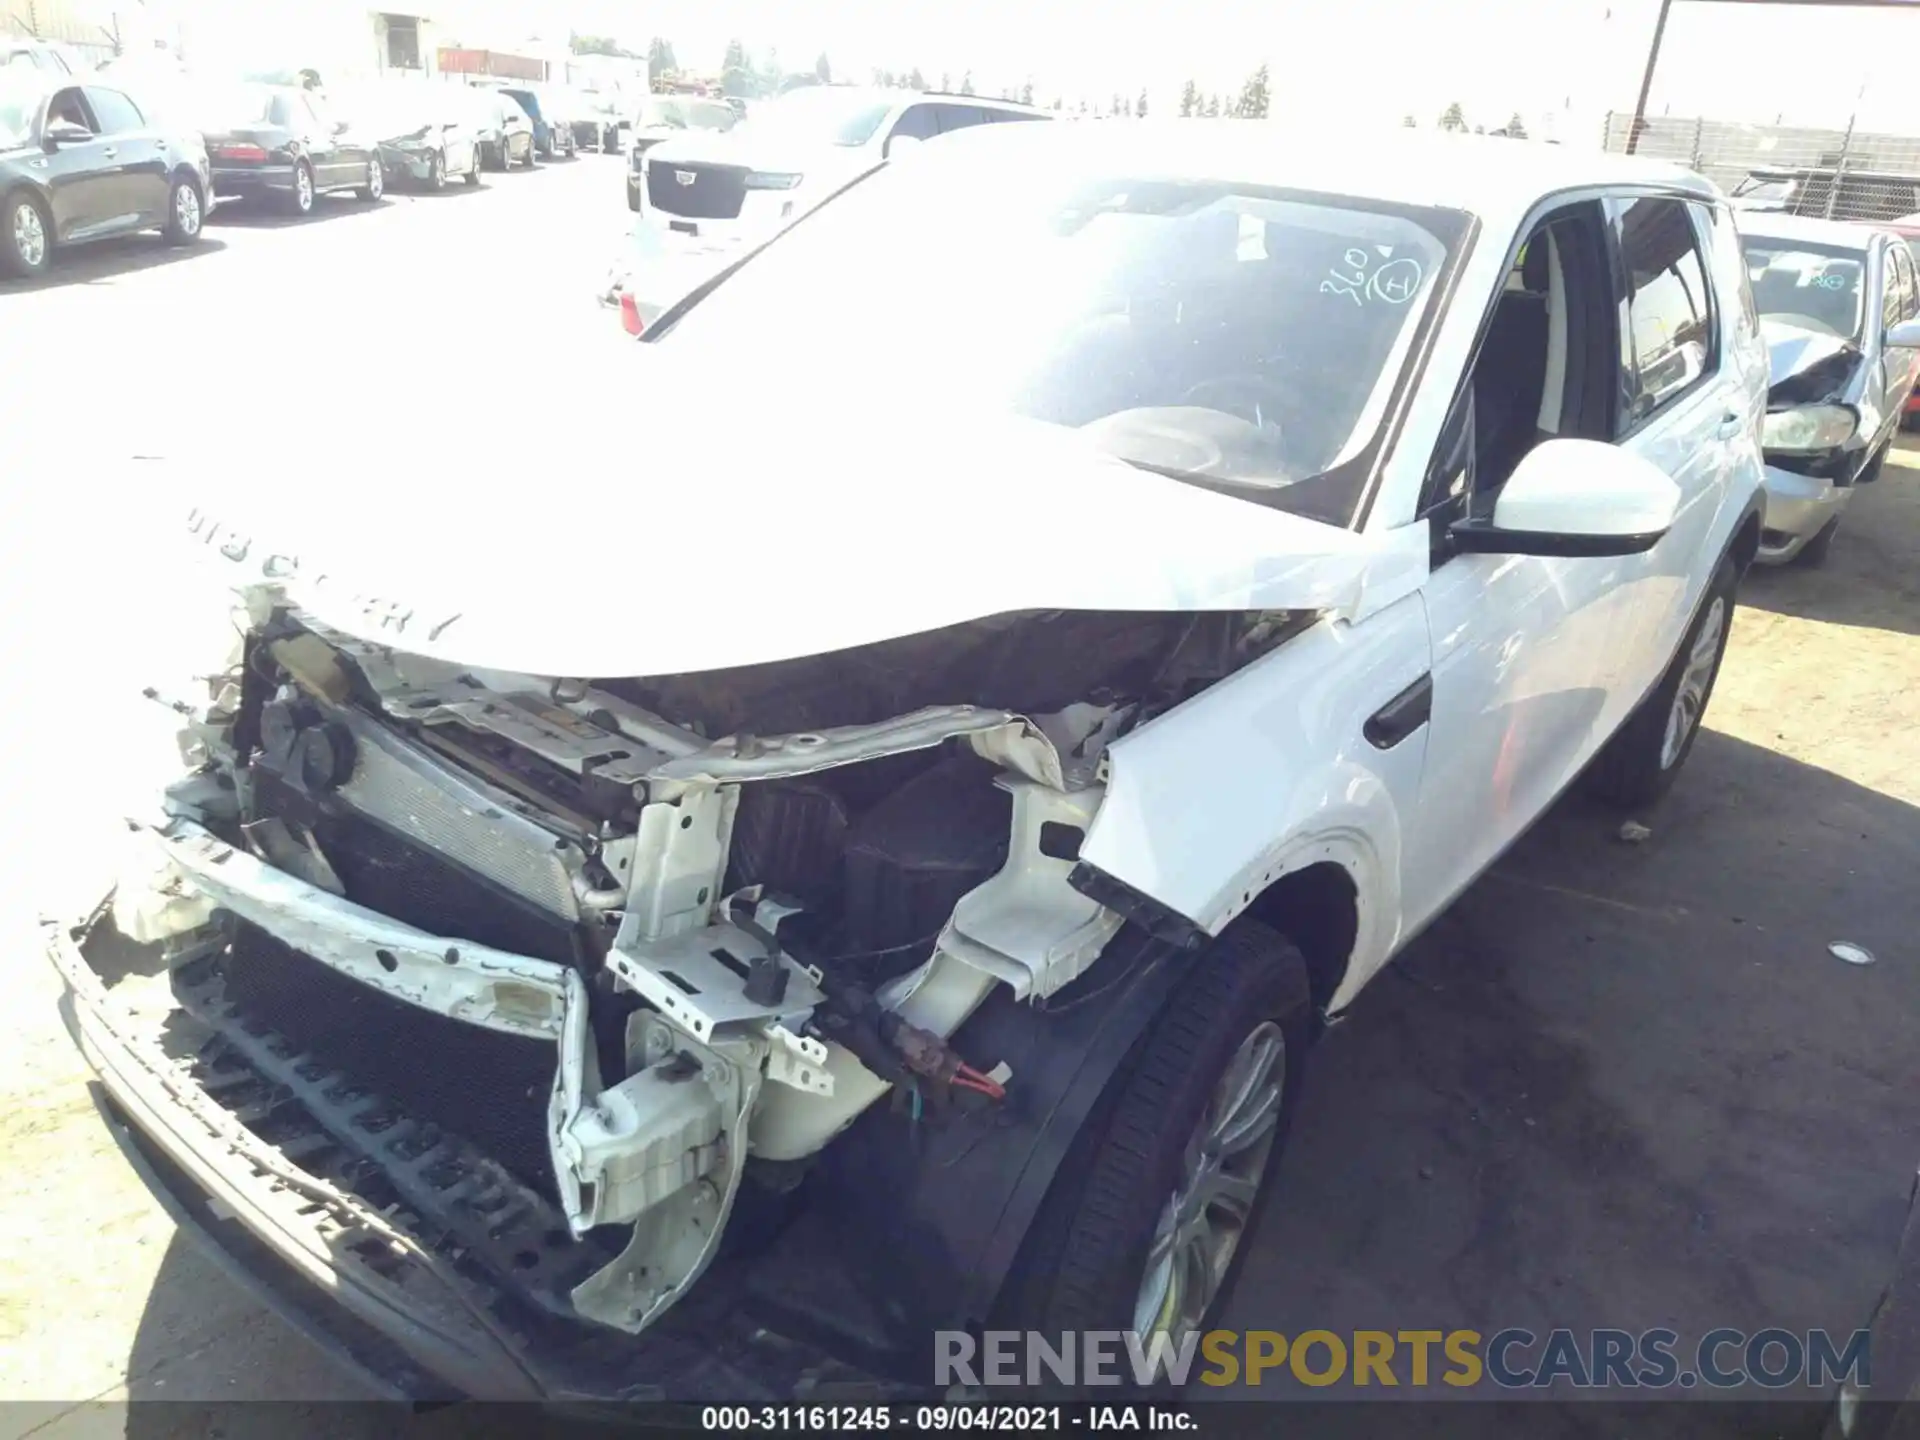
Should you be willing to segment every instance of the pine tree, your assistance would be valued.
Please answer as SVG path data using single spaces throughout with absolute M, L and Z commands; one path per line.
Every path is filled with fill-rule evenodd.
M 1148 113 L 1148 92 L 1143 88 L 1136 100 L 1134 106 L 1134 114 L 1136 118 L 1145 118 Z
M 970 69 L 963 76 L 959 93 L 970 96 L 976 94 Z
M 814 70 L 817 79 L 824 84 L 830 84 L 832 80 L 832 68 L 827 54 L 823 51 L 816 59 Z
M 1505 133 L 1509 138 L 1520 139 L 1529 138 L 1522 116 L 1516 111 L 1510 118 L 1504 129 Z
M 1205 113 L 1207 118 L 1220 118 L 1222 111 L 1221 97 L 1216 93 L 1209 96 Z
M 1185 84 L 1181 94 L 1178 113 L 1181 118 L 1193 117 L 1200 111 L 1202 102 L 1195 82 L 1190 78 Z
M 1269 66 L 1264 63 L 1245 81 L 1234 111 L 1240 118 L 1263 119 L 1268 117 L 1270 102 L 1269 79 Z
M 1439 119 L 1438 126 L 1442 131 L 1464 132 L 1467 127 L 1461 105 L 1457 101 L 1450 104 Z
M 1405 114 L 1402 123 L 1403 128 L 1417 128 L 1417 123 L 1414 116 L 1410 114 Z
M 924 91 L 928 88 L 925 78 L 916 66 L 911 69 L 906 78 L 905 83 L 907 88 L 917 91 Z
M 1020 103 L 1031 106 L 1034 102 L 1034 88 L 1033 83 L 1030 79 L 1023 83 L 1020 93 Z

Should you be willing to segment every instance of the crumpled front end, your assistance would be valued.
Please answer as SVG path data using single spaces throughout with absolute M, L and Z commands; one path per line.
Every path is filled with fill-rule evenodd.
M 327 629 L 266 583 L 248 590 L 239 648 L 198 699 L 178 700 L 187 773 L 134 828 L 137 862 L 92 923 L 48 933 L 83 1047 L 137 1129 L 312 1276 L 364 1269 L 373 1308 L 439 1307 L 465 1374 L 495 1375 L 491 1393 L 601 1393 L 570 1369 L 647 1329 L 673 1374 L 711 1373 L 728 1363 L 707 1339 L 673 1348 L 704 1309 L 683 1304 L 718 1261 L 737 1208 L 786 1191 L 825 1148 L 889 1093 L 953 1114 L 993 1109 L 1021 1084 L 1003 1056 L 962 1054 L 952 1037 L 993 991 L 1044 1001 L 1095 965 L 1123 917 L 1082 891 L 1076 854 L 1104 796 L 1104 746 L 1146 717 L 1280 643 L 1287 615 L 1021 615 L 828 656 L 700 674 L 579 681 L 470 669 Z

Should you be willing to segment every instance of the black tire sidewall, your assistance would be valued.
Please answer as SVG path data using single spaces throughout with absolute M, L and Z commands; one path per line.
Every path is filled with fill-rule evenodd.
M 312 177 L 312 173 L 306 162 L 302 161 L 296 164 L 295 183 L 291 204 L 296 215 L 304 216 L 312 213 L 318 198 L 317 183 Z M 307 198 L 306 204 L 302 204 L 299 178 L 302 173 L 308 175 Z
M 1589 788 L 1602 800 L 1622 806 L 1649 804 L 1661 797 L 1681 772 L 1704 726 L 1732 630 L 1739 571 L 1731 557 L 1722 558 L 1659 684 L 1604 748 L 1589 777 Z M 1719 646 L 1700 712 L 1671 765 L 1661 764 L 1667 721 L 1676 698 L 1694 643 L 1718 599 L 1725 607 Z
M 1158 1217 L 1177 1184 L 1187 1142 L 1229 1061 L 1251 1031 L 1266 1021 L 1277 1021 L 1286 1040 L 1285 1085 L 1271 1154 L 1239 1245 L 1208 1315 L 1217 1315 L 1230 1296 L 1257 1235 L 1296 1108 L 1315 1027 L 1304 960 L 1290 942 L 1262 925 L 1242 920 L 1215 940 L 1142 1036 L 1083 1128 L 1024 1244 L 1005 1326 L 1042 1332 L 1057 1344 L 1060 1331 L 1129 1330 L 1145 1258 Z M 1105 1196 L 1105 1215 L 1089 1207 Z

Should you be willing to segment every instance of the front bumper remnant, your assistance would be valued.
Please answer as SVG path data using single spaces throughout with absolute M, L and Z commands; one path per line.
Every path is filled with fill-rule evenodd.
M 84 953 L 106 905 L 91 922 L 43 926 L 44 951 L 64 982 L 62 1018 L 104 1091 L 106 1117 L 158 1199 L 236 1278 L 384 1394 L 423 1398 L 586 1401 L 778 1399 L 871 1391 L 872 1382 L 814 1347 L 771 1334 L 745 1314 L 746 1268 L 718 1262 L 689 1297 L 639 1339 L 544 1309 L 524 1288 L 500 1283 L 455 1224 L 450 1202 L 403 1188 L 406 1176 L 446 1178 L 435 1162 L 462 1160 L 455 1149 L 414 1151 L 412 1167 L 396 1165 L 395 1155 L 421 1134 L 394 1106 L 325 1071 L 274 1034 L 225 1018 L 200 988 L 193 960 L 158 966 L 177 1004 L 170 1011 L 122 998 Z M 534 1233 L 537 1212 L 502 1216 L 502 1243 L 567 1259 L 575 1246 L 553 1223 Z M 477 1208 L 495 1203 L 494 1195 L 470 1168 L 459 1180 Z M 564 1294 L 566 1277 L 557 1275 L 549 1294 Z M 348 1127 L 355 1114 L 366 1121 L 363 1135 Z

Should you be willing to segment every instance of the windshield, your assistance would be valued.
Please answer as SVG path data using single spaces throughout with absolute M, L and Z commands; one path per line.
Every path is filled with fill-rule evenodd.
M 776 134 L 799 143 L 857 147 L 872 139 L 896 102 L 862 92 L 827 86 L 815 86 L 794 90 L 756 109 L 751 122 L 757 133 Z
M 1861 333 L 1863 310 L 1864 251 L 1844 247 L 1750 236 L 1743 239 L 1750 284 L 1758 313 L 1765 319 L 1843 338 L 1857 339 Z
M 265 85 L 239 85 L 212 89 L 194 96 L 189 103 L 194 117 L 205 130 L 216 132 L 239 129 L 273 123 L 273 107 L 279 92 Z
M 648 102 L 642 109 L 639 122 L 643 127 L 688 128 L 721 131 L 731 129 L 737 118 L 731 108 L 722 103 L 696 99 L 658 98 Z
M 658 340 L 776 385 L 815 383 L 842 397 L 851 386 L 865 405 L 937 404 L 945 416 L 1015 416 L 1078 430 L 1096 449 L 1146 469 L 1344 525 L 1358 512 L 1369 454 L 1442 270 L 1468 221 L 1458 212 L 1335 199 L 1228 182 L 1158 178 L 992 144 L 883 169 L 807 218 L 655 334 Z

